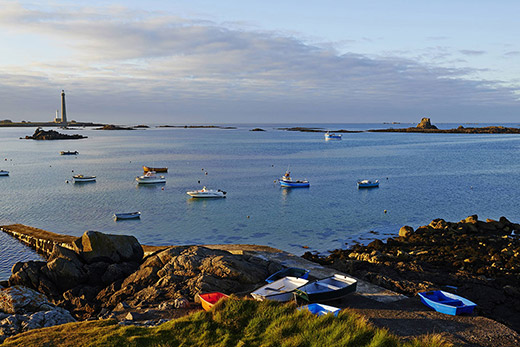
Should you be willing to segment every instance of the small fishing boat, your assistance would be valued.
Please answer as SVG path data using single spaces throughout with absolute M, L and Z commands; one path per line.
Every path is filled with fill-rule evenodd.
M 457 295 L 445 291 L 437 290 L 439 291 L 419 292 L 418 294 L 424 304 L 438 312 L 453 315 L 467 314 L 471 314 L 477 305 L 471 301 L 467 299 Z
M 153 171 L 158 172 L 168 172 L 168 168 L 166 167 L 153 167 L 143 166 L 144 173 L 145 172 Z
M 332 276 L 318 280 L 307 284 L 299 288 L 295 293 L 302 299 L 311 303 L 338 299 L 356 291 L 357 284 L 357 280 L 351 277 L 335 274 Z
M 284 277 L 289 276 L 295 277 L 297 278 L 308 279 L 309 271 L 309 270 L 299 268 L 289 267 L 291 268 L 286 268 L 279 271 L 275 273 L 270 276 L 265 280 L 267 283 L 271 283 L 275 281 Z
M 185 192 L 189 195 L 194 198 L 225 198 L 226 196 L 226 192 L 219 189 L 215 190 L 207 189 L 204 185 L 203 189 L 199 190 Z
M 340 140 L 342 139 L 342 135 L 340 134 L 331 133 L 328 131 L 324 134 L 325 140 Z
M 0 176 L 9 176 L 9 171 L 1 170 L 0 171 Z
M 141 215 L 141 212 L 137 211 L 138 212 L 124 213 L 114 213 L 113 217 L 114 217 L 115 220 L 137 219 L 139 219 Z
M 144 175 L 136 177 L 136 181 L 140 184 L 148 184 L 165 183 L 166 181 L 165 177 L 163 176 L 157 176 L 154 171 L 149 171 Z
M 330 313 L 334 315 L 335 316 L 337 316 L 341 310 L 341 309 L 336 307 L 322 304 L 315 303 L 302 306 L 297 309 L 300 311 L 307 310 L 316 315 L 319 316 L 325 315 Z
M 218 292 L 213 292 L 209 293 L 201 294 L 198 295 L 202 306 L 205 311 L 209 311 L 216 303 L 222 299 L 228 298 L 229 296 L 225 294 Z
M 293 180 L 290 176 L 290 171 L 287 170 L 284 175 L 284 176 L 280 178 L 279 182 L 281 187 L 296 187 L 294 188 L 303 187 L 309 187 L 310 185 L 309 181 L 307 180 Z
M 379 181 L 377 180 L 373 181 L 366 179 L 365 180 L 361 180 L 357 182 L 358 188 L 372 188 L 379 187 Z
M 292 299 L 294 290 L 299 288 L 308 283 L 309 280 L 288 276 L 278 280 L 261 287 L 250 294 L 254 299 L 262 301 L 263 300 L 288 301 Z
M 77 151 L 61 151 L 60 154 L 63 155 L 76 155 L 80 153 Z
M 96 176 L 88 176 L 80 174 L 76 175 L 74 175 L 73 178 L 74 182 L 77 183 L 88 182 L 92 182 L 96 181 Z

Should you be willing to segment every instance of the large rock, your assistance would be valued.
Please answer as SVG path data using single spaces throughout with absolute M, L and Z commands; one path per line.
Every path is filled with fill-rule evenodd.
M 13 286 L 0 291 L 0 311 L 11 314 L 33 312 L 50 310 L 54 307 L 43 294 L 29 288 L 21 286 Z
M 74 251 L 86 262 L 90 264 L 96 262 L 102 261 L 110 263 L 117 263 L 126 261 L 141 262 L 144 253 L 142 247 L 134 236 L 105 234 L 97 231 L 87 231 L 73 243 Z
M 403 237 L 407 237 L 413 234 L 414 232 L 414 231 L 413 227 L 409 226 L 404 226 L 400 228 L 399 232 L 399 236 Z
M 420 123 L 417 126 L 417 128 L 422 129 L 438 129 L 436 126 L 432 125 L 429 118 L 423 117 L 425 118 L 422 118 Z
M 78 285 L 84 283 L 88 279 L 87 275 L 83 269 L 74 262 L 65 258 L 57 258 L 49 262 L 48 261 L 46 268 L 48 269 L 45 272 L 47 276 L 60 290 L 65 291 Z

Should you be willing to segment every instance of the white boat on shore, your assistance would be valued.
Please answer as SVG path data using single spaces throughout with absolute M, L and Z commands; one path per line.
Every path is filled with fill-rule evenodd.
M 0 171 L 0 176 L 9 176 L 9 171 L 1 170 Z
M 226 196 L 226 192 L 219 189 L 218 190 L 214 190 L 208 189 L 204 186 L 201 190 L 189 191 L 188 190 L 187 194 L 194 198 L 225 198 Z
M 79 174 L 73 176 L 73 179 L 75 183 L 90 182 L 95 182 L 96 180 L 96 176 L 91 176 Z
M 250 294 L 255 300 L 263 300 L 288 301 L 293 299 L 293 294 L 294 290 L 299 288 L 303 286 L 308 283 L 308 280 L 306 279 L 287 276 L 259 288 Z
M 163 176 L 157 176 L 155 171 L 149 171 L 144 175 L 136 177 L 136 181 L 140 184 L 150 184 L 165 183 L 166 181 L 165 177 Z

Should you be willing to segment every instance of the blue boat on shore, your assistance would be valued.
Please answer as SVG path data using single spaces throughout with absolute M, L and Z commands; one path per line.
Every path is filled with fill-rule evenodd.
M 271 283 L 275 281 L 284 277 L 289 276 L 295 277 L 297 278 L 308 279 L 309 271 L 309 270 L 304 269 L 300 268 L 290 267 L 281 270 L 275 273 L 270 276 L 265 280 L 267 283 Z
M 316 315 L 319 316 L 325 315 L 329 313 L 335 315 L 333 316 L 337 316 L 341 310 L 341 309 L 336 307 L 323 304 L 313 303 L 314 304 L 310 304 L 302 306 L 297 309 L 300 311 L 307 310 Z
M 309 187 L 310 185 L 309 181 L 307 180 L 293 180 L 290 176 L 290 171 L 287 170 L 284 175 L 284 176 L 280 178 L 279 182 L 281 187 L 300 188 Z
M 445 291 L 437 290 L 439 291 L 419 292 L 418 294 L 424 304 L 438 312 L 453 315 L 467 314 L 471 314 L 477 305 L 471 301 L 467 299 L 457 295 Z

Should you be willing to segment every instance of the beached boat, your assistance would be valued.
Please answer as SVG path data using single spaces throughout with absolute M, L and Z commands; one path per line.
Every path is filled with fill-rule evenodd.
M 0 176 L 7 176 L 9 175 L 9 171 L 1 170 L 0 171 Z
M 153 171 L 158 172 L 168 172 L 168 168 L 166 167 L 153 167 L 143 166 L 144 173 L 145 172 Z
M 342 139 L 342 135 L 340 134 L 331 133 L 328 131 L 324 134 L 325 140 L 340 140 Z
M 216 303 L 222 299 L 228 298 L 229 296 L 225 294 L 218 292 L 213 292 L 209 293 L 201 294 L 198 295 L 202 306 L 205 311 L 209 311 Z
M 310 271 L 305 269 L 299 268 L 290 267 L 281 270 L 275 273 L 270 276 L 265 280 L 267 283 L 271 283 L 281 278 L 289 276 L 299 278 L 308 279 L 309 272 Z
M 310 185 L 309 181 L 307 180 L 293 180 L 290 176 L 290 171 L 287 170 L 284 175 L 284 176 L 280 178 L 279 182 L 282 187 L 293 187 L 297 188 L 302 187 L 309 187 Z
M 226 192 L 219 189 L 215 190 L 207 189 L 205 186 L 200 190 L 191 191 L 185 192 L 189 195 L 194 198 L 225 198 L 226 196 Z
M 341 310 L 341 309 L 336 307 L 322 304 L 315 303 L 302 306 L 298 308 L 299 311 L 306 310 L 310 311 L 313 314 L 320 316 L 328 314 L 334 314 L 332 315 L 337 316 Z
M 467 299 L 457 295 L 445 291 L 437 290 L 439 291 L 419 292 L 418 294 L 424 304 L 438 312 L 453 315 L 467 314 L 471 314 L 477 305 L 471 301 Z
M 80 153 L 77 151 L 61 151 L 60 154 L 63 155 L 76 155 Z
M 379 181 L 377 180 L 373 181 L 365 179 L 366 180 L 361 180 L 357 182 L 358 188 L 372 188 L 379 187 Z
M 72 176 L 75 183 L 89 182 L 93 182 L 96 181 L 96 176 L 89 176 L 80 174 Z
M 288 301 L 293 299 L 293 294 L 294 290 L 299 288 L 308 283 L 309 280 L 288 276 L 278 280 L 261 287 L 251 293 L 252 297 L 257 300 L 263 300 Z
M 312 303 L 338 299 L 356 291 L 357 284 L 357 280 L 351 277 L 335 274 L 334 275 L 326 278 L 311 282 L 299 288 L 296 292 L 297 295 L 304 300 Z
M 115 220 L 135 219 L 139 219 L 141 215 L 141 212 L 137 211 L 138 212 L 124 213 L 114 213 L 114 215 L 113 216 Z
M 163 176 L 157 176 L 154 171 L 149 171 L 144 175 L 136 177 L 136 181 L 140 184 L 148 184 L 165 183 L 166 181 L 165 177 Z

